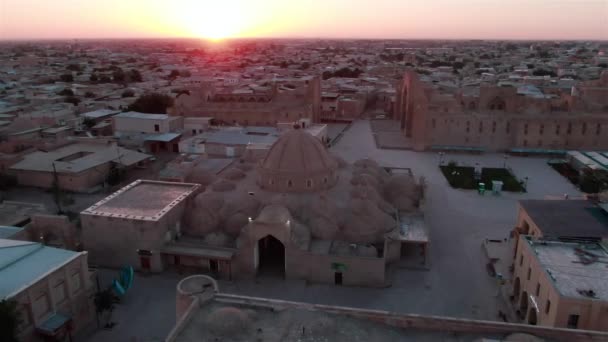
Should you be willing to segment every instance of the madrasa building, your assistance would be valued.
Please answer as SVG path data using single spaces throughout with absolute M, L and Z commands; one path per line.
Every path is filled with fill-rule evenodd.
M 429 242 L 422 213 L 424 186 L 407 170 L 392 170 L 381 167 L 373 160 L 365 159 L 349 164 L 329 152 L 318 139 L 295 125 L 275 142 L 264 157 L 255 164 L 238 159 L 216 176 L 199 177 L 205 184 L 176 183 L 141 180 L 131 184 L 82 212 L 82 242 L 90 254 L 91 263 L 112 267 L 130 265 L 143 272 L 160 272 L 168 268 L 195 273 L 208 272 L 224 279 L 252 278 L 262 274 L 270 274 L 292 279 L 301 279 L 313 282 L 368 286 L 388 286 L 390 269 L 408 255 L 422 256 L 424 266 Z

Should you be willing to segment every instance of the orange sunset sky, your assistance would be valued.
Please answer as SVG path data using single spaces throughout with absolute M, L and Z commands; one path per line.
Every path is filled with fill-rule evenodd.
M 196 37 L 214 39 L 237 37 L 364 38 L 441 38 L 452 39 L 467 38 L 490 39 L 608 39 L 608 0 L 370 0 L 224 0 L 220 1 L 194 0 L 52 0 L 0 0 L 0 39 L 9 39 L 176 37 Z

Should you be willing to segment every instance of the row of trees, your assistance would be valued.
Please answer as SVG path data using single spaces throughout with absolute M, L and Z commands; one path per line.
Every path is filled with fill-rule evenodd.
M 357 68 L 353 69 L 346 67 L 344 67 L 333 72 L 329 71 L 324 71 L 322 74 L 322 79 L 325 80 L 335 77 L 344 78 L 358 78 L 363 72 L 361 69 Z

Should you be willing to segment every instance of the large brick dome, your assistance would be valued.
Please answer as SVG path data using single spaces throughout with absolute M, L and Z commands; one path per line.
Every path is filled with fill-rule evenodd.
M 338 163 L 327 151 L 320 141 L 302 129 L 295 128 L 283 134 L 272 146 L 266 156 L 260 163 L 258 169 L 259 174 L 258 183 L 260 187 L 271 191 L 290 192 L 315 191 L 328 188 L 336 184 Z

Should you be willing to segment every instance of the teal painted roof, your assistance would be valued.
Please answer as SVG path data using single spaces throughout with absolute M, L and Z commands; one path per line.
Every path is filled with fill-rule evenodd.
M 3 299 L 17 291 L 23 287 L 33 283 L 46 273 L 52 269 L 63 265 L 80 253 L 76 252 L 54 248 L 37 243 L 25 241 L 19 241 L 0 239 L 0 299 Z
M 0 226 L 0 239 L 4 239 L 9 238 L 14 235 L 22 231 L 24 229 L 20 227 L 6 226 Z

